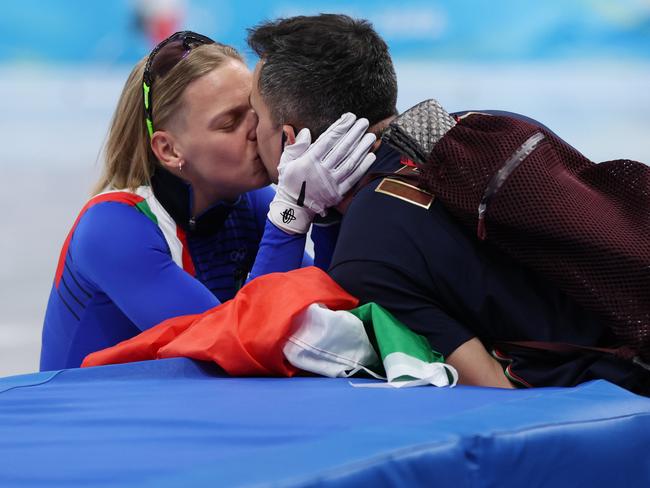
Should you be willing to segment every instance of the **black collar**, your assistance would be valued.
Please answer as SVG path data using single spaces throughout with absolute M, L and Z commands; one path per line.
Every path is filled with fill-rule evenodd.
M 206 236 L 216 233 L 222 226 L 234 206 L 239 200 L 233 203 L 219 202 L 214 205 L 192 220 L 192 213 L 193 197 L 191 185 L 158 165 L 151 179 L 151 184 L 154 195 L 178 225 L 191 235 Z

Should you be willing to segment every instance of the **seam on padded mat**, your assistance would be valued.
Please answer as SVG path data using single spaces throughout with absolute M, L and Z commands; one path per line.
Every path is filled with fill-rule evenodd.
M 16 389 L 23 388 L 27 388 L 36 386 L 40 386 L 49 382 L 60 375 L 60 374 L 64 372 L 66 370 L 60 370 L 45 380 L 42 381 L 38 383 L 34 383 L 22 385 L 18 385 L 8 388 L 4 390 L 0 391 L 0 394 L 3 394 L 9 391 Z
M 573 421 L 549 424 L 537 425 L 532 427 L 519 429 L 498 431 L 488 434 L 460 435 L 454 433 L 454 440 L 429 444 L 425 443 L 396 450 L 336 468 L 325 470 L 315 475 L 301 477 L 272 484 L 275 486 L 290 487 L 311 486 L 329 479 L 353 474 L 373 465 L 378 465 L 385 460 L 398 460 L 402 457 L 437 449 L 445 445 L 459 444 L 464 455 L 468 452 L 463 442 L 465 439 L 498 437 L 508 435 L 514 435 L 544 429 L 550 427 L 563 427 L 573 425 L 599 423 L 637 417 L 650 417 L 650 412 L 638 412 L 636 413 L 586 421 Z M 268 483 L 254 483 L 250 486 L 268 486 Z

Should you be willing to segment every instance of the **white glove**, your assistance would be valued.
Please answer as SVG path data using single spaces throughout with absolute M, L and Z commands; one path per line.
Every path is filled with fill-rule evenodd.
M 338 204 L 346 193 L 361 179 L 375 160 L 375 155 L 368 152 L 376 140 L 375 134 L 365 133 L 369 125 L 368 120 L 364 118 L 357 120 L 355 114 L 347 113 L 334 123 L 312 144 L 310 131 L 305 128 L 298 133 L 295 143 L 285 148 L 278 167 L 279 177 L 275 196 L 270 205 L 268 217 L 274 225 L 288 233 L 295 234 L 302 234 L 307 232 L 315 214 L 325 215 L 327 209 Z

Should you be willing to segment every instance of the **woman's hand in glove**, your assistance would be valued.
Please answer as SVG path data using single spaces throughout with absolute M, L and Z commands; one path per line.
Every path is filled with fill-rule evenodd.
M 268 217 L 274 225 L 291 234 L 301 234 L 307 232 L 315 214 L 325 215 L 327 209 L 338 204 L 346 193 L 361 179 L 375 160 L 375 155 L 368 152 L 376 140 L 375 134 L 365 133 L 370 123 L 364 118 L 357 120 L 355 114 L 347 113 L 333 123 L 312 145 L 310 131 L 305 128 L 298 133 L 294 144 L 285 147 L 278 168 L 279 177 L 275 197 L 270 205 Z

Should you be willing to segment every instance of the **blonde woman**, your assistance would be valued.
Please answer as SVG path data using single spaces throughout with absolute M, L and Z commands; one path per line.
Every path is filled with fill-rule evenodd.
M 305 235 L 315 214 L 336 204 L 375 159 L 368 152 L 375 136 L 364 135 L 368 121 L 349 115 L 341 118 L 312 145 L 307 133 L 283 152 L 284 171 L 275 194 L 257 150 L 256 131 L 257 119 L 249 104 L 252 75 L 235 49 L 187 30 L 167 38 L 133 69 L 123 89 L 109 132 L 105 153 L 105 168 L 92 199 L 84 206 L 63 245 L 44 321 L 40 370 L 78 367 L 86 354 L 118 343 L 170 317 L 203 312 L 234 296 L 246 279 L 273 271 L 285 271 L 310 263 L 304 253 Z

